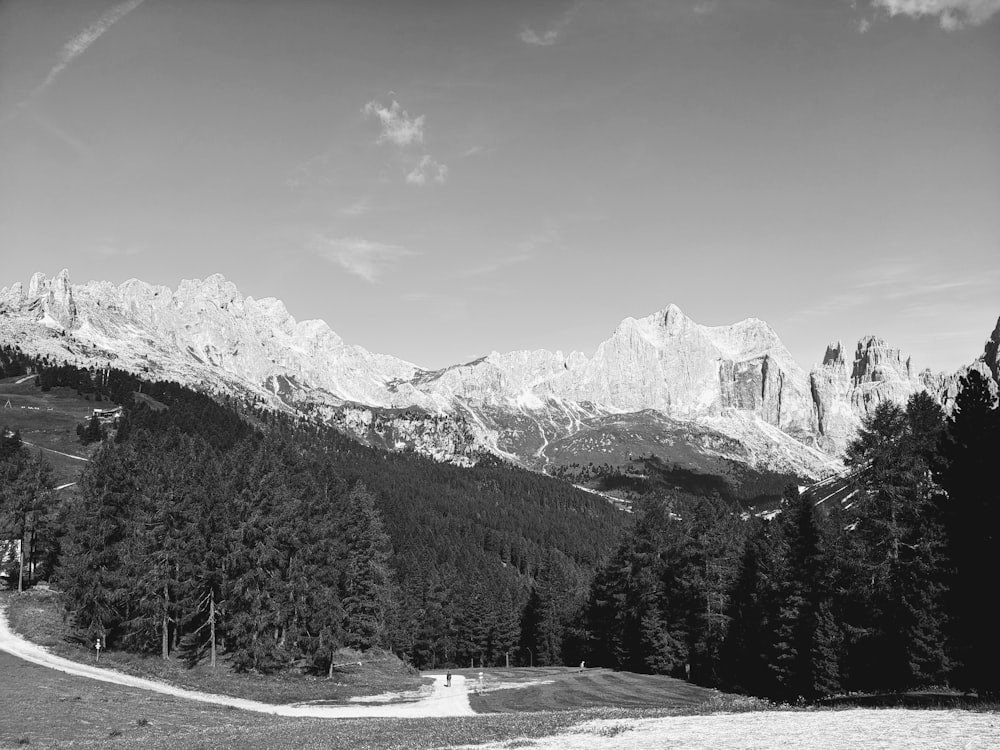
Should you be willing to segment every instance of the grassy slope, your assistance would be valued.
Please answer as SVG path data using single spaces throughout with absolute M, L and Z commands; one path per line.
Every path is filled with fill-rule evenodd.
M 100 745 L 113 738 L 116 747 L 195 747 L 398 748 L 430 747 L 549 735 L 586 719 L 642 717 L 702 712 L 726 707 L 708 699 L 717 694 L 675 680 L 594 670 L 581 674 L 571 668 L 502 669 L 484 670 L 484 692 L 471 698 L 473 707 L 483 715 L 469 718 L 328 720 L 277 718 L 206 705 L 69 676 L 0 654 L 0 703 L 17 709 L 0 712 L 0 747 L 14 746 L 26 739 L 32 747 L 57 745 L 72 741 L 74 747 Z M 176 663 L 111 654 L 102 655 L 102 664 L 198 689 L 278 702 L 321 699 L 342 700 L 349 696 L 409 688 L 400 675 L 374 665 L 348 674 L 338 674 L 333 685 L 323 680 L 237 675 L 224 668 L 209 676 L 208 669 L 186 670 Z M 91 662 L 90 651 L 67 643 L 57 596 L 37 593 L 4 594 L 13 628 L 66 657 Z M 517 689 L 499 689 L 501 685 L 543 681 L 547 684 Z M 479 670 L 456 670 L 475 679 Z M 411 674 L 408 679 L 415 685 L 422 678 Z
M 365 654 L 345 653 L 343 660 L 353 664 L 336 671 L 332 680 L 301 675 L 275 675 L 239 674 L 232 671 L 224 659 L 220 659 L 215 670 L 205 663 L 192 669 L 179 660 L 137 655 L 120 651 L 109 651 L 101 654 L 101 666 L 135 675 L 163 681 L 194 690 L 228 695 L 271 703 L 288 703 L 319 700 L 344 703 L 354 696 L 373 695 L 388 691 L 416 689 L 425 680 L 391 654 L 373 653 Z M 69 642 L 70 629 L 64 621 L 61 601 L 57 594 L 30 590 L 22 595 L 7 594 L 8 614 L 12 630 L 70 660 L 92 663 L 95 657 L 92 649 Z M 362 661 L 362 667 L 352 666 L 355 661 Z
M 31 444 L 30 450 L 42 449 L 53 470 L 54 485 L 58 486 L 76 481 L 86 462 L 72 457 L 86 458 L 91 450 L 81 444 L 76 433 L 77 425 L 89 418 L 95 407 L 113 407 L 110 402 L 95 402 L 86 400 L 70 389 L 57 387 L 45 393 L 34 385 L 33 377 L 18 385 L 20 377 L 0 379 L 0 426 L 19 431 L 23 442 Z

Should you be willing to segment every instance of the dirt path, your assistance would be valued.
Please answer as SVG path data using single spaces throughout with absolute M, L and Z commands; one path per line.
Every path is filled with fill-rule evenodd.
M 475 716 L 469 704 L 467 685 L 464 676 L 454 675 L 451 688 L 445 685 L 445 675 L 424 675 L 434 679 L 433 685 L 425 687 L 404 702 L 384 702 L 384 695 L 378 704 L 326 705 L 313 703 L 278 705 L 221 695 L 198 692 L 73 661 L 54 655 L 42 647 L 25 640 L 10 629 L 6 614 L 6 606 L 0 607 L 0 649 L 23 660 L 72 675 L 155 692 L 194 701 L 232 707 L 255 712 L 284 716 L 323 718 L 411 718 Z
M 32 448 L 34 448 L 84 462 L 89 462 L 89 458 L 78 456 L 42 446 L 37 445 L 26 441 L 22 441 L 22 445 Z

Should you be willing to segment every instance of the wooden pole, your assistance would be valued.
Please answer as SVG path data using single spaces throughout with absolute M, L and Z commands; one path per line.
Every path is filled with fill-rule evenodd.
M 215 622 L 214 589 L 210 593 L 210 615 L 209 613 L 211 654 L 210 661 L 211 667 L 214 669 L 216 665 L 216 647 Z
M 24 563 L 24 537 L 23 533 L 18 545 L 19 553 L 19 569 L 18 592 L 23 593 Z

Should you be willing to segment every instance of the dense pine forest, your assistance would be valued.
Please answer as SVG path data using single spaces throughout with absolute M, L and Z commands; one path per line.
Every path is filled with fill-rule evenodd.
M 0 538 L 23 538 L 35 572 L 61 591 L 81 641 L 197 662 L 223 659 L 242 671 L 296 670 L 329 674 L 341 647 L 390 650 L 416 666 L 576 663 L 682 676 L 705 685 L 786 701 L 809 700 L 852 691 L 896 691 L 947 685 L 995 696 L 1000 692 L 1000 653 L 982 605 L 995 577 L 1000 505 L 991 472 L 1000 453 L 1000 413 L 987 380 L 969 371 L 950 417 L 924 392 L 902 406 L 883 402 L 868 419 L 849 448 L 842 494 L 827 502 L 790 484 L 777 515 L 748 513 L 711 486 L 649 484 L 629 514 L 558 479 L 526 472 L 487 456 L 471 470 L 365 447 L 330 429 L 250 407 L 221 403 L 172 383 L 149 383 L 112 369 L 97 372 L 30 359 L 7 347 L 0 354 L 4 375 L 38 372 L 37 388 L 63 388 L 126 407 L 116 425 L 81 424 L 80 440 L 98 445 L 74 493 L 53 493 L 45 460 L 5 429 L 0 442 Z M 10 584 L 27 583 L 11 569 Z
M 291 666 L 308 671 L 329 670 L 332 654 L 340 647 L 389 649 L 420 668 L 449 664 L 557 664 L 560 644 L 550 638 L 584 601 L 593 570 L 608 554 L 631 519 L 606 501 L 558 480 L 525 471 L 487 457 L 471 470 L 438 463 L 411 453 L 393 453 L 367 448 L 333 430 L 252 408 L 237 409 L 171 383 L 148 383 L 114 369 L 90 372 L 69 365 L 23 360 L 6 351 L 5 374 L 36 372 L 38 389 L 68 388 L 105 405 L 124 404 L 124 415 L 112 430 L 93 419 L 79 430 L 81 443 L 101 440 L 74 493 L 52 493 L 44 475 L 45 459 L 20 445 L 16 434 L 8 437 L 3 469 L 18 480 L 3 484 L 4 538 L 18 538 L 29 525 L 33 542 L 28 552 L 38 573 L 63 592 L 81 641 L 196 661 L 224 654 L 238 670 L 273 671 Z M 544 604 L 531 629 L 522 628 L 523 611 L 540 598 Z

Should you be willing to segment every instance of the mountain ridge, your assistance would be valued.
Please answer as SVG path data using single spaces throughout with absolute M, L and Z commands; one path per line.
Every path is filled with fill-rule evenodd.
M 625 317 L 591 355 L 546 350 L 499 352 L 437 370 L 428 370 L 401 359 L 347 343 L 322 320 L 296 321 L 280 299 L 245 297 L 220 274 L 180 281 L 176 290 L 131 279 L 116 287 L 105 281 L 73 286 L 65 269 L 52 279 L 36 272 L 25 289 L 20 282 L 0 290 L 0 334 L 29 351 L 96 367 L 111 365 L 139 373 L 146 372 L 209 391 L 229 393 L 334 424 L 361 439 L 419 451 L 443 460 L 470 462 L 484 449 L 539 470 L 571 457 L 546 454 L 548 446 L 591 431 L 606 432 L 616 416 L 653 413 L 669 418 L 670 435 L 654 425 L 641 442 L 668 453 L 680 422 L 707 429 L 744 446 L 731 457 L 751 465 L 815 478 L 836 469 L 839 454 L 862 419 L 882 400 L 904 401 L 913 391 L 928 390 L 946 406 L 956 391 L 959 374 L 916 373 L 909 359 L 874 335 L 861 338 L 849 364 L 842 343 L 828 345 L 820 363 L 807 372 L 799 366 L 770 325 L 752 317 L 727 326 L 701 326 L 672 304 L 644 318 Z M 983 369 L 997 382 L 999 323 L 982 356 L 969 366 Z M 622 440 L 608 455 L 628 454 L 627 440 Z

